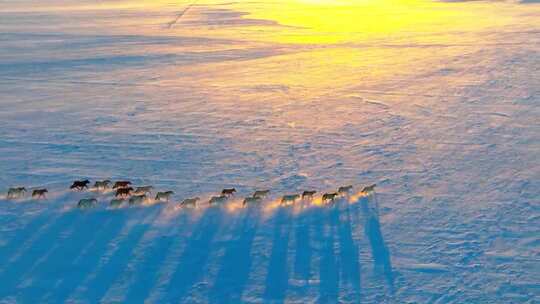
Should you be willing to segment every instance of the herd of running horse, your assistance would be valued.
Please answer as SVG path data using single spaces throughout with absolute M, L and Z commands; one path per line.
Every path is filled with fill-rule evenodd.
M 131 181 L 119 181 L 113 182 L 109 180 L 102 181 L 96 181 L 93 188 L 97 191 L 104 191 L 111 190 L 115 191 L 115 196 L 110 202 L 110 207 L 118 207 L 125 203 L 132 205 L 142 204 L 150 200 L 154 186 L 145 186 L 133 187 Z M 280 202 L 282 205 L 293 204 L 297 201 L 312 201 L 317 192 L 314 190 L 307 190 L 299 194 L 290 194 L 282 196 Z M 327 192 L 322 195 L 321 199 L 324 204 L 332 204 L 337 198 L 348 196 L 353 189 L 352 185 L 340 186 L 335 192 Z M 226 203 L 237 192 L 235 188 L 224 188 L 219 195 L 211 197 L 208 202 L 209 205 Z M 270 193 L 270 190 L 256 190 L 251 196 L 244 198 L 242 206 L 261 203 Z M 27 189 L 24 187 L 15 187 L 8 190 L 6 199 L 19 199 L 26 197 Z M 90 180 L 79 180 L 72 183 L 70 190 L 77 191 L 81 191 L 89 190 Z M 154 202 L 168 202 L 174 193 L 173 191 L 163 191 L 155 193 Z M 96 206 L 98 202 L 96 198 L 82 198 L 77 205 L 80 208 L 87 208 Z M 196 207 L 201 198 L 198 197 L 184 199 L 179 205 L 181 207 Z M 31 196 L 35 199 L 45 199 L 48 192 L 45 188 L 33 190 Z M 360 193 L 369 194 L 375 190 L 376 183 L 362 188 Z

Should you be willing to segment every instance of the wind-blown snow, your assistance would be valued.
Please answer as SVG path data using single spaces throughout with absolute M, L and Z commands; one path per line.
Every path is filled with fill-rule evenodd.
M 48 200 L 0 200 L 0 303 L 134 303 L 208 303 L 540 303 L 540 39 L 539 4 L 483 3 L 513 17 L 513 23 L 463 32 L 427 33 L 400 33 L 377 39 L 327 44 L 297 44 L 271 40 L 288 25 L 252 17 L 231 3 L 195 5 L 168 29 L 166 25 L 184 8 L 183 4 L 159 6 L 151 9 L 107 0 L 108 9 L 65 1 L 66 11 L 30 1 L 3 1 L 0 17 L 0 189 L 18 186 L 49 188 Z M 174 202 L 197 195 L 204 199 L 201 208 L 175 210 L 170 204 L 114 209 L 106 207 L 113 193 L 74 193 L 67 190 L 72 180 L 81 179 L 131 179 L 138 185 L 153 185 L 160 190 L 175 190 Z M 273 203 L 281 195 L 315 188 L 321 193 L 352 183 L 358 188 L 373 183 L 378 185 L 375 196 L 343 200 L 330 207 L 280 207 Z M 227 186 L 240 190 L 236 200 L 223 207 L 204 206 L 209 197 Z M 241 199 L 256 189 L 271 189 L 271 197 L 259 208 L 237 208 Z M 79 198 L 97 196 L 101 205 L 93 211 L 74 208 Z M 291 33 L 304 30 L 290 26 Z

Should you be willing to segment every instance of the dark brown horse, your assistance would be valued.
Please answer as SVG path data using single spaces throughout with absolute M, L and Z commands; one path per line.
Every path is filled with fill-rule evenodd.
M 316 191 L 304 191 L 302 194 L 302 199 L 305 199 L 312 200 L 314 195 L 316 194 Z
M 349 186 L 345 186 L 339 187 L 339 188 L 337 192 L 338 194 L 342 196 L 347 195 L 349 194 L 353 187 L 352 185 L 347 185 Z
M 132 187 L 128 187 L 126 188 L 121 188 L 117 189 L 115 196 L 116 197 L 125 197 L 131 195 L 133 188 Z
M 74 181 L 72 185 L 71 184 L 70 189 L 74 189 L 80 191 L 84 190 L 85 188 L 87 189 L 90 182 L 89 180 L 83 180 L 79 181 Z
M 222 190 L 221 194 L 226 196 L 230 196 L 235 194 L 234 193 L 236 192 L 236 189 L 234 188 L 226 188 Z
M 38 199 L 42 198 L 46 198 L 46 193 L 48 193 L 48 190 L 46 189 L 37 189 L 32 191 L 32 197 Z

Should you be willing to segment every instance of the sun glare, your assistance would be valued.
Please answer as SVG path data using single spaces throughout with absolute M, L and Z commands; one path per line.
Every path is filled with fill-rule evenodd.
M 493 16 L 488 9 L 481 5 L 467 4 L 467 8 L 463 9 L 463 4 L 452 4 L 418 0 L 381 0 L 379 1 L 280 1 L 268 4 L 263 8 L 254 9 L 246 5 L 251 14 L 250 18 L 272 20 L 285 27 L 271 35 L 276 39 L 282 42 L 295 43 L 333 43 L 356 42 L 376 38 L 383 38 L 396 33 L 419 32 L 424 33 L 441 32 L 450 29 L 458 30 L 480 28 L 503 22 L 507 19 L 504 15 Z

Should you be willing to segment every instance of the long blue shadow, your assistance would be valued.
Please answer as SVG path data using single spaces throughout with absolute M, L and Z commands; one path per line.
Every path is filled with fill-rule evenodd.
M 389 286 L 391 292 L 393 293 L 394 289 L 394 276 L 389 251 L 384 240 L 381 229 L 378 215 L 377 202 L 373 200 L 373 201 L 366 198 L 361 200 L 362 210 L 366 218 L 365 221 L 365 233 L 369 240 L 373 255 L 376 271 L 383 274 Z
M 264 294 L 265 301 L 270 301 L 273 303 L 283 303 L 285 298 L 286 293 L 288 286 L 289 273 L 287 267 L 287 258 L 291 217 L 290 210 L 287 208 L 280 208 L 275 215 L 275 224 L 271 255 L 266 280 L 266 288 Z
M 212 302 L 217 303 L 241 303 L 242 294 L 248 280 L 252 263 L 251 250 L 252 244 L 259 224 L 260 210 L 253 208 L 249 208 L 245 214 L 241 224 L 234 230 L 235 240 L 230 241 L 226 249 L 217 278 L 210 293 Z
M 0 199 L 0 214 L 3 214 L 0 218 L 0 224 L 3 227 L 7 225 L 11 222 L 16 221 L 22 212 L 22 210 L 27 211 L 28 206 L 24 206 L 28 203 L 20 203 L 5 199 Z M 43 214 L 44 212 L 40 213 Z
M 28 223 L 23 227 L 15 232 L 13 238 L 9 240 L 6 244 L 0 247 L 0 261 L 6 261 L 24 245 L 24 242 L 34 235 L 34 234 L 42 229 L 51 219 L 51 213 L 45 212 L 36 216 Z
M 322 210 L 324 216 L 322 221 L 317 224 L 321 226 L 320 234 L 322 238 L 319 240 L 321 244 L 321 251 L 320 268 L 319 303 L 337 303 L 339 294 L 339 267 L 335 252 L 335 241 L 334 236 L 339 218 L 339 211 L 336 206 L 332 206 L 331 209 L 326 209 Z M 328 225 L 328 232 L 326 233 L 321 229 L 325 226 L 325 221 Z
M 351 219 L 350 211 L 347 203 L 340 213 L 340 218 L 338 227 L 339 235 L 339 239 L 341 275 L 341 279 L 352 287 L 353 291 L 352 298 L 353 301 L 359 301 L 361 289 L 360 280 L 360 269 L 359 254 L 357 246 L 354 241 L 352 236 Z
M 309 219 L 313 216 L 311 209 L 300 214 L 297 219 L 295 224 L 295 236 L 296 244 L 295 248 L 294 273 L 295 279 L 302 280 L 306 282 L 310 279 L 311 275 L 311 261 L 313 253 L 313 250 L 310 243 L 310 223 Z
M 135 224 L 126 236 L 118 244 L 118 246 L 114 253 L 101 268 L 93 279 L 87 283 L 86 291 L 83 295 L 83 299 L 88 301 L 88 303 L 99 303 L 108 290 L 126 267 L 133 255 L 133 250 L 137 245 L 144 234 L 152 225 L 146 223 Z M 136 218 L 141 215 L 142 212 L 147 212 L 147 210 L 143 209 L 138 211 L 135 215 L 131 214 L 124 216 L 128 216 L 131 218 Z M 152 212 L 151 217 L 157 216 L 159 209 Z
M 173 247 L 175 243 L 179 241 L 178 237 L 173 235 L 168 235 L 166 236 L 158 237 L 150 248 L 145 249 L 146 253 L 145 258 L 137 268 L 140 269 L 135 275 L 134 283 L 130 285 L 125 301 L 127 303 L 134 303 L 143 302 L 149 295 L 152 289 L 156 284 L 159 278 L 159 272 L 163 262 L 167 257 L 169 250 Z M 175 225 L 184 226 L 188 220 L 188 215 L 184 212 L 176 221 Z
M 51 289 L 54 289 L 54 293 L 50 296 L 39 301 L 43 303 L 64 303 L 74 290 L 83 282 L 87 275 L 91 273 L 93 269 L 101 257 L 106 251 L 110 242 L 116 237 L 125 223 L 127 218 L 126 213 L 114 212 L 106 212 L 102 217 L 95 220 L 100 221 L 107 221 L 109 222 L 95 223 L 86 227 L 79 227 L 77 234 L 93 234 L 94 230 L 98 230 L 92 242 L 92 246 L 83 256 L 79 257 L 77 262 L 69 262 L 70 259 L 77 256 L 76 248 L 71 242 L 69 252 L 63 251 L 58 253 L 59 263 L 66 265 L 69 268 L 58 274 L 60 276 L 55 279 L 62 279 L 61 283 L 56 286 L 45 286 Z M 78 238 L 76 242 L 84 244 L 84 238 Z M 49 273 L 46 268 L 42 271 Z M 55 278 L 49 276 L 49 280 Z M 50 265 L 52 267 L 59 265 Z
M 40 236 L 32 242 L 30 247 L 13 261 L 5 271 L 0 274 L 0 299 L 1 299 L 7 296 L 13 296 L 17 294 L 16 286 L 18 285 L 25 274 L 33 267 L 36 262 L 54 246 L 54 242 L 63 231 L 67 231 L 82 218 L 86 219 L 87 215 L 77 210 L 63 213 L 55 222 L 48 226 L 44 232 L 39 232 Z
M 26 288 L 20 290 L 20 299 L 22 303 L 56 302 L 49 299 L 41 299 L 44 295 L 51 291 L 58 292 L 63 292 L 54 285 L 60 280 L 64 282 L 73 275 L 85 275 L 80 273 L 83 270 L 73 266 L 73 262 L 79 255 L 86 245 L 90 244 L 100 235 L 103 230 L 107 230 L 112 224 L 112 220 L 102 211 L 98 212 L 91 212 L 81 221 L 75 223 L 73 231 L 69 238 L 65 239 L 51 251 L 47 258 L 40 263 L 31 273 L 33 284 Z
M 168 285 L 163 302 L 171 303 L 169 302 L 182 303 L 184 298 L 187 294 L 192 286 L 200 279 L 205 272 L 205 266 L 212 250 L 212 242 L 220 226 L 223 215 L 223 211 L 218 208 L 208 208 L 197 224 L 190 238 L 180 259 L 180 262 Z

